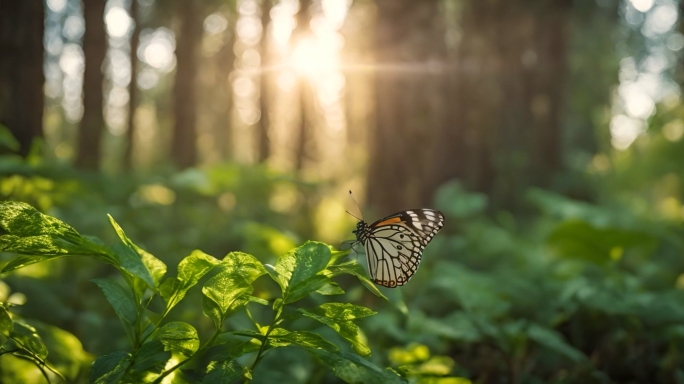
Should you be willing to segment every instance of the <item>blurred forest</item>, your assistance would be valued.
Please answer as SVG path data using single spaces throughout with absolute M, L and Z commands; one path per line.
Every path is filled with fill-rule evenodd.
M 390 299 L 387 303 L 365 292 L 354 279 L 343 285 L 346 301 L 359 302 L 380 313 L 360 322 L 376 364 L 404 373 L 411 382 L 476 383 L 684 383 L 684 54 L 684 0 L 0 0 L 0 199 L 25 202 L 105 242 L 114 240 L 105 215 L 111 213 L 134 242 L 172 266 L 196 248 L 219 258 L 231 251 L 248 252 L 266 264 L 308 239 L 336 245 L 352 238 L 357 210 L 347 193 L 351 188 L 368 222 L 401 210 L 422 207 L 440 209 L 446 216 L 445 227 L 425 251 L 420 270 L 406 287 L 383 291 Z M 110 267 L 79 258 L 62 258 L 1 275 L 0 301 L 18 304 L 13 313 L 72 346 L 59 363 L 70 382 L 87 382 L 89 365 L 95 357 L 126 348 L 126 334 L 92 278 L 113 275 Z M 267 355 L 254 383 L 311 383 L 339 381 L 309 356 L 286 348 Z M 41 373 L 24 361 L 3 352 L 0 356 L 0 383 L 41 382 Z M 172 314 L 178 319 L 198 319 L 199 307 L 182 304 Z M 195 325 L 201 334 L 211 322 L 205 317 Z M 0 266 L 17 255 L 0 252 Z

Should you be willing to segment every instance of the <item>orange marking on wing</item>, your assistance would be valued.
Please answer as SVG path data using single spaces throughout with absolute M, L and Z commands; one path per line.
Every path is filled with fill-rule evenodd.
M 398 217 L 393 217 L 393 218 L 377 223 L 376 226 L 380 226 L 387 225 L 395 223 L 399 223 L 402 222 L 400 218 Z

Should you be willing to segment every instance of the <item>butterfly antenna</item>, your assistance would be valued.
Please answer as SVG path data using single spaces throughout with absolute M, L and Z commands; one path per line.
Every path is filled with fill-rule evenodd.
M 354 217 L 358 220 L 362 220 L 360 219 L 356 216 L 350 212 L 348 211 L 344 211 Z
M 350 197 L 354 203 L 357 207 L 358 210 L 361 215 L 363 217 L 361 209 L 357 202 L 354 198 L 351 190 L 349 190 Z M 362 218 L 360 219 L 354 215 L 350 213 L 347 210 L 347 214 L 348 213 L 356 218 L 360 220 L 362 220 Z

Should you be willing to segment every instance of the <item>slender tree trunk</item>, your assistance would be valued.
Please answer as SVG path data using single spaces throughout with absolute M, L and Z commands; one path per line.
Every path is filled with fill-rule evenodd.
M 134 28 L 130 40 L 131 79 L 128 87 L 129 95 L 129 105 L 126 137 L 125 162 L 125 168 L 129 170 L 133 169 L 133 149 L 135 133 L 135 114 L 138 104 L 138 85 L 137 81 L 138 63 L 137 51 L 139 46 L 140 31 L 141 31 L 139 16 L 139 6 L 137 0 L 131 0 L 130 15 L 134 24 Z
M 441 69 L 429 64 L 434 62 L 438 66 L 445 62 L 446 48 L 439 0 L 404 2 L 389 0 L 378 0 L 377 27 L 375 32 L 376 62 L 406 66 L 407 71 L 387 70 L 378 71 L 376 75 L 376 126 L 370 137 L 370 152 L 367 195 L 369 203 L 383 212 L 388 212 L 428 204 L 433 196 L 423 186 L 430 181 L 432 166 L 450 166 L 450 164 L 434 164 L 432 155 L 437 145 L 437 134 L 445 122 L 445 99 L 444 74 Z
M 268 45 L 268 29 L 270 21 L 271 0 L 262 0 L 261 13 L 262 33 L 262 37 L 260 45 L 261 65 L 262 69 L 260 73 L 260 109 L 261 115 L 258 128 L 258 159 L 260 163 L 265 162 L 270 156 L 270 146 L 269 131 L 270 127 L 269 110 L 269 86 L 270 84 L 269 67 L 271 63 Z
M 43 87 L 45 79 L 43 70 L 44 52 L 43 44 L 44 26 L 44 1 L 30 1 L 0 0 L 0 123 L 8 128 L 19 142 L 19 153 L 23 156 L 27 155 L 34 139 L 43 136 L 42 124 L 44 101 Z
M 101 139 L 105 125 L 103 114 L 103 83 L 104 77 L 102 69 L 107 50 L 107 40 L 104 21 L 105 2 L 101 0 L 83 0 L 83 7 L 85 26 L 85 31 L 83 39 L 83 49 L 85 60 L 85 67 L 83 81 L 83 95 L 84 111 L 80 126 L 76 164 L 80 168 L 92 170 L 98 170 L 100 166 L 101 148 Z
M 531 113 L 533 135 L 538 139 L 531 142 L 534 147 L 532 155 L 532 162 L 536 165 L 537 171 L 532 181 L 536 185 L 548 188 L 552 187 L 553 176 L 564 167 L 563 157 L 564 149 L 562 145 L 563 138 L 563 118 L 566 95 L 566 80 L 568 76 L 568 46 L 571 10 L 572 4 L 568 1 L 557 1 L 546 11 L 547 16 L 537 19 L 537 29 L 533 34 L 534 51 L 538 53 L 537 66 L 529 71 L 532 91 L 528 107 Z
M 237 18 L 233 9 L 229 17 L 229 25 L 233 26 L 230 31 L 226 31 L 226 43 L 219 51 L 216 56 L 218 70 L 216 71 L 217 79 L 216 97 L 215 102 L 222 104 L 216 107 L 217 113 L 214 123 L 214 134 L 218 143 L 216 147 L 220 153 L 222 160 L 232 159 L 233 155 L 233 151 L 232 130 L 231 126 L 233 105 L 233 92 L 230 80 L 230 76 L 234 68 L 235 62 L 235 56 L 234 49 L 237 30 L 235 29 Z
M 304 169 L 306 160 L 310 155 L 309 149 L 311 145 L 310 141 L 314 138 L 310 125 L 308 109 L 308 105 L 312 100 L 309 90 L 310 86 L 307 79 L 300 74 L 297 83 L 297 89 L 299 93 L 300 124 L 296 147 L 295 169 L 300 172 Z M 293 34 L 291 41 L 295 44 L 300 39 L 310 33 L 310 20 L 309 9 L 311 5 L 311 0 L 300 0 L 300 8 L 297 17 L 297 26 Z
M 309 114 L 308 110 L 309 96 L 310 92 L 308 92 L 310 86 L 307 79 L 300 77 L 297 82 L 297 88 L 299 92 L 300 123 L 296 146 L 296 154 L 295 169 L 299 172 L 303 171 L 304 168 L 310 154 L 310 147 L 313 134 L 311 126 L 311 123 L 308 118 Z
M 174 125 L 172 141 L 172 157 L 176 166 L 181 169 L 194 166 L 197 160 L 196 101 L 196 75 L 198 67 L 198 57 L 202 34 L 202 19 L 200 14 L 199 5 L 195 0 L 182 0 L 178 8 L 181 25 L 177 40 L 176 51 L 176 61 L 177 65 L 173 92 L 174 106 Z

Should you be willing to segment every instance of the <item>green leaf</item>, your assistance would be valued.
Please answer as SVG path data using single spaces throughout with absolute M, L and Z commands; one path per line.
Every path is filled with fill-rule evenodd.
M 218 328 L 226 317 L 249 302 L 248 295 L 253 292 L 252 282 L 262 275 L 266 273 L 266 271 L 262 264 L 253 256 L 239 252 L 232 252 L 225 257 L 217 267 L 219 271 L 216 275 L 206 282 L 202 289 L 205 299 L 203 299 L 203 313 L 213 319 Z M 207 302 L 209 300 L 214 303 Z
M 268 337 L 268 342 L 267 346 L 270 348 L 286 347 L 292 345 L 298 346 L 308 350 L 323 350 L 333 352 L 335 352 L 339 350 L 337 346 L 326 340 L 321 336 L 315 333 L 304 331 L 289 331 L 282 328 L 277 328 L 272 331 Z
M 131 363 L 130 359 L 131 355 L 129 353 L 122 351 L 118 351 L 101 356 L 95 360 L 90 369 L 89 378 L 90 383 L 97 384 L 115 384 L 120 382 Z
M 369 356 L 371 352 L 369 347 L 365 345 L 365 340 L 358 326 L 351 321 L 352 320 L 369 316 L 376 314 L 376 312 L 364 307 L 351 304 L 335 303 L 326 303 L 310 310 L 298 309 L 298 312 L 305 316 L 316 320 L 326 325 L 334 330 L 341 336 L 352 343 L 355 352 L 363 356 Z
M 583 353 L 566 342 L 560 334 L 554 330 L 543 327 L 536 324 L 531 324 L 527 330 L 527 333 L 530 338 L 536 342 L 568 358 L 576 363 L 585 362 L 587 359 Z
M 140 248 L 136 244 L 131 243 L 134 250 L 138 253 L 141 258 L 143 263 L 148 270 L 152 278 L 156 288 L 158 288 L 161 282 L 161 280 L 166 273 L 167 269 L 166 265 L 160 260 L 154 256 L 150 253 Z
M 245 354 L 258 351 L 261 346 L 261 341 L 256 337 L 263 337 L 259 334 L 250 334 L 251 340 L 246 341 L 241 337 L 245 335 L 239 337 L 231 332 L 224 332 L 219 334 L 212 346 L 207 353 L 207 356 L 213 361 L 218 361 L 233 360 Z
M 127 290 L 115 281 L 111 279 L 100 278 L 90 280 L 99 286 L 102 290 L 109 303 L 111 304 L 115 312 L 122 322 L 131 342 L 135 341 L 135 333 L 134 326 L 137 320 L 137 313 L 135 300 L 131 292 Z
M 199 339 L 196 329 L 189 324 L 182 322 L 170 322 L 158 329 L 154 336 L 158 340 L 162 343 L 167 351 L 173 351 L 182 353 L 186 356 L 190 357 L 199 349 Z
M 117 258 L 118 263 L 121 269 L 140 279 L 152 289 L 156 289 L 155 279 L 152 276 L 151 272 L 143 262 L 142 255 L 138 253 L 139 248 L 126 236 L 123 230 L 109 214 L 108 216 L 109 220 L 123 246 L 116 246 L 112 248 Z M 150 254 L 143 251 L 159 279 L 166 271 L 166 266 L 160 261 Z M 140 292 L 141 288 L 136 289 L 139 298 L 145 292 Z
M 283 300 L 285 304 L 296 301 L 321 288 L 330 280 L 323 272 L 331 259 L 331 252 L 330 247 L 322 243 L 312 242 L 308 242 L 303 245 L 293 250 L 278 258 L 272 278 L 280 285 L 283 292 Z
M 345 292 L 337 283 L 330 281 L 329 282 L 315 292 L 324 295 L 337 295 L 344 294 Z
M 9 336 L 23 349 L 27 351 L 32 355 L 44 360 L 48 356 L 48 351 L 40 337 L 32 326 L 19 322 L 13 322 L 13 328 Z
M 160 340 L 153 339 L 143 344 L 139 350 L 134 364 L 131 368 L 132 370 L 140 372 L 147 371 L 153 371 L 159 373 L 164 367 L 166 363 L 172 356 L 171 352 L 165 351 L 165 347 Z
M 641 248 L 649 251 L 657 245 L 657 240 L 648 233 L 614 228 L 597 228 L 584 221 L 573 220 L 564 222 L 557 226 L 547 239 L 550 246 L 562 257 L 581 259 L 597 264 L 605 264 L 613 260 L 617 260 L 621 257 L 624 250 L 632 248 Z
M 208 317 L 212 320 L 216 329 L 220 329 L 224 319 L 223 314 L 220 307 L 216 302 L 203 294 L 201 302 L 203 314 Z
M 246 280 L 239 276 L 223 274 L 218 274 L 209 280 L 202 290 L 204 296 L 215 304 L 220 314 L 220 324 L 230 314 L 247 303 L 247 300 L 242 300 L 243 296 L 249 294 L 253 291 L 253 287 Z M 213 319 L 215 310 L 213 305 L 207 303 L 203 307 L 212 310 L 208 313 L 204 313 L 208 316 Z
M 55 368 L 48 367 L 48 369 L 59 371 L 61 375 L 65 376 L 67 382 L 75 382 L 82 373 L 83 369 L 83 364 L 92 362 L 92 358 L 88 353 L 83 350 L 83 346 L 76 336 L 64 330 L 41 322 L 36 320 L 29 320 L 29 325 L 35 328 L 49 352 L 49 364 Z
M 344 263 L 330 266 L 327 269 L 331 276 L 333 277 L 345 274 L 356 276 L 361 282 L 370 292 L 379 297 L 388 300 L 386 296 L 382 294 L 376 285 L 367 277 L 365 269 L 355 260 L 351 260 Z
M 311 312 L 319 314 L 328 318 L 340 321 L 348 321 L 368 317 L 377 314 L 377 312 L 365 307 L 348 303 L 325 303 L 311 310 Z
M 18 151 L 20 148 L 20 144 L 12 134 L 10 130 L 6 127 L 0 123 L 0 148 L 6 148 L 14 152 Z
M 0 306 L 0 334 L 9 337 L 13 329 L 13 322 L 10 315 L 8 310 L 4 306 Z
M 322 349 L 306 349 L 312 354 L 317 357 L 327 366 L 331 369 L 336 376 L 348 383 L 407 383 L 402 378 L 392 371 L 387 369 L 383 369 L 355 354 L 334 352 Z
M 322 274 L 312 276 L 306 280 L 294 285 L 290 285 L 287 291 L 283 297 L 283 300 L 285 304 L 291 303 L 299 300 L 305 297 L 311 293 L 317 291 L 330 282 L 330 278 Z
M 160 293 L 167 305 L 167 312 L 185 297 L 188 290 L 192 287 L 207 273 L 220 263 L 219 260 L 209 255 L 198 250 L 195 250 L 178 264 L 178 276 L 166 279 L 160 288 Z
M 208 364 L 207 369 L 207 373 L 202 382 L 206 384 L 221 383 L 229 383 L 243 376 L 244 369 L 240 364 L 233 360 L 226 360 L 224 361 L 213 361 Z
M 0 251 L 17 253 L 30 256 L 17 258 L 6 265 L 3 269 L 3 274 L 35 263 L 58 257 L 73 255 L 92 255 L 112 264 L 114 259 L 107 248 L 95 243 L 80 235 L 75 229 L 55 218 L 42 214 L 28 204 L 16 202 L 6 201 L 0 203 L 0 227 L 5 233 L 0 236 Z

